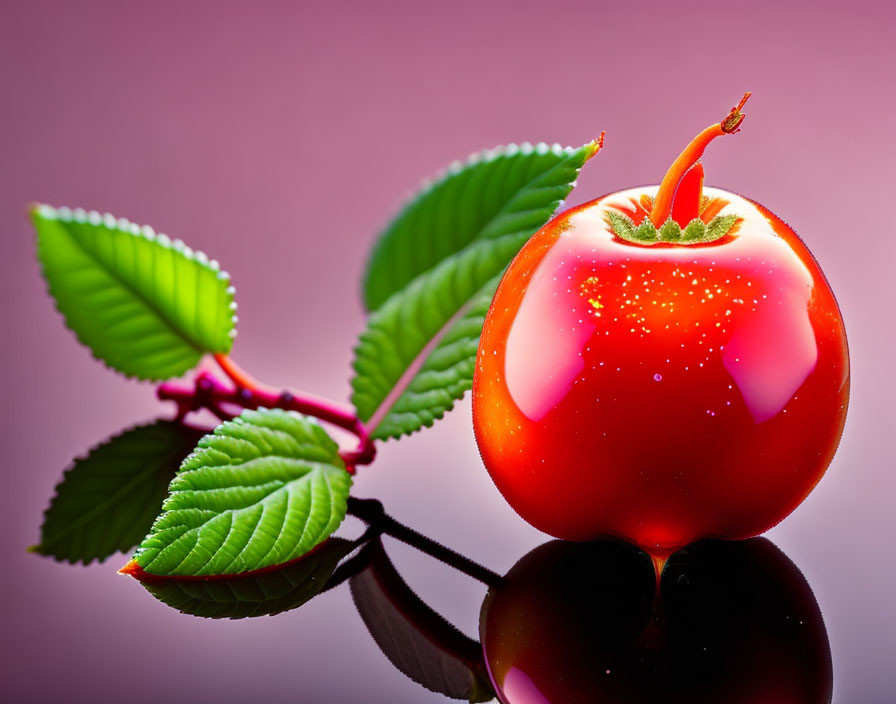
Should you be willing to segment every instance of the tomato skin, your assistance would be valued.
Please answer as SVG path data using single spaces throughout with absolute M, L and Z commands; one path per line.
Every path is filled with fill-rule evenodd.
M 816 261 L 793 231 L 766 209 L 730 192 L 706 188 L 706 195 L 743 218 L 731 233 L 713 243 L 641 245 L 617 238 L 603 219 L 607 208 L 624 208 L 655 189 L 641 188 L 606 196 L 559 215 L 533 236 L 511 264 L 496 293 L 482 332 L 473 384 L 474 427 L 482 458 L 500 492 L 524 519 L 549 535 L 577 541 L 613 535 L 660 555 L 702 538 L 744 539 L 762 533 L 790 513 L 819 481 L 835 453 L 845 420 L 850 385 L 845 329 L 834 297 Z

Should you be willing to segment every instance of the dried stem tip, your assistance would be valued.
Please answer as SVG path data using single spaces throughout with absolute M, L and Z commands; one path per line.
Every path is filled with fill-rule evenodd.
M 726 133 L 732 133 L 737 131 L 745 116 L 741 111 L 747 101 L 751 95 L 751 91 L 747 91 L 737 106 L 733 107 L 728 115 L 720 124 L 722 131 Z

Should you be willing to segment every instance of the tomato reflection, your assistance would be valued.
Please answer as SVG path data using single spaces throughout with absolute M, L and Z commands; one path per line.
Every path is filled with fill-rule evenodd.
M 650 702 L 701 704 L 819 704 L 831 700 L 832 671 L 829 645 L 822 617 L 808 583 L 790 560 L 765 538 L 740 542 L 703 542 L 672 555 L 663 573 L 659 598 L 654 599 L 654 575 L 650 557 L 633 547 L 610 541 L 577 544 L 558 541 L 546 543 L 522 558 L 489 594 L 481 612 L 480 628 L 487 665 L 500 700 L 506 704 L 591 703 L 640 704 Z

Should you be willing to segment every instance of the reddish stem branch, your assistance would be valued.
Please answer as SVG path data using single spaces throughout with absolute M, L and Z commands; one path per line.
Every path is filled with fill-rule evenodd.
M 217 363 L 225 373 L 238 388 L 245 388 L 257 390 L 261 390 L 263 386 L 243 370 L 225 354 L 214 354 L 213 357 Z
M 236 386 L 232 388 L 224 384 L 208 372 L 202 372 L 196 377 L 193 389 L 169 383 L 161 384 L 157 390 L 158 399 L 174 401 L 178 407 L 177 417 L 180 421 L 189 413 L 206 408 L 223 421 L 234 418 L 223 406 L 232 405 L 244 408 L 280 408 L 308 415 L 350 432 L 358 438 L 358 448 L 339 452 L 349 472 L 354 473 L 356 466 L 370 464 L 375 456 L 376 448 L 364 424 L 352 413 L 323 400 L 305 396 L 298 396 L 288 391 L 279 392 L 257 383 L 226 356 L 215 354 L 215 359 Z

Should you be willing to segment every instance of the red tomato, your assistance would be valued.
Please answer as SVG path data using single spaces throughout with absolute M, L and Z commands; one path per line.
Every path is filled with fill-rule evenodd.
M 679 192 L 700 205 L 700 218 L 735 214 L 740 220 L 723 238 L 703 244 L 639 243 L 619 238 L 607 223 L 607 212 L 626 213 L 636 224 L 645 219 L 658 187 L 637 188 L 606 196 L 559 215 L 531 238 L 506 271 L 484 324 L 473 383 L 473 411 L 476 436 L 484 463 L 502 494 L 525 520 L 552 536 L 575 540 L 612 536 L 628 540 L 659 556 L 700 538 L 742 539 L 760 534 L 789 514 L 814 488 L 833 457 L 845 422 L 850 374 L 844 326 L 833 293 L 814 258 L 790 227 L 762 206 L 720 189 L 701 191 L 702 168 L 698 177 L 682 179 Z

